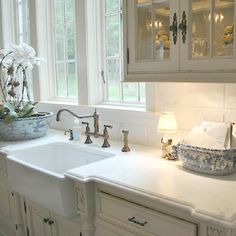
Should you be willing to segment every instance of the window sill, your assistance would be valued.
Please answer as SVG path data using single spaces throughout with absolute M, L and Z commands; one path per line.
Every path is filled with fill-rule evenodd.
M 105 104 L 95 105 L 95 107 L 100 108 L 108 109 L 112 110 L 116 110 L 133 111 L 142 112 L 146 112 L 146 108 L 142 105 L 138 105 L 134 106 L 130 104 L 131 105 L 125 104 L 126 105 L 121 104 L 111 103 L 103 103 Z

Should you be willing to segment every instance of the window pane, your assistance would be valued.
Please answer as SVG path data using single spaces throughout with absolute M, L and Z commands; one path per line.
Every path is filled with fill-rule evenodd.
M 55 14 L 54 18 L 55 26 L 55 30 L 54 35 L 56 48 L 55 51 L 56 62 L 57 80 L 57 93 L 58 97 L 64 97 L 62 98 L 68 97 L 73 98 L 77 97 L 77 77 L 75 51 L 75 10 L 74 6 L 75 4 L 74 0 L 54 0 L 54 4 Z
M 73 12 L 74 6 L 74 1 L 72 0 L 66 0 L 65 2 L 66 6 L 65 13 L 67 25 L 68 23 L 72 23 L 73 25 L 74 19 L 74 10 Z
M 67 32 L 66 30 L 67 36 L 66 34 L 67 42 L 67 58 L 70 59 L 74 59 L 75 57 L 75 44 L 74 46 L 75 32 L 74 25 L 70 25 L 72 26 L 67 27 Z
M 55 25 L 55 32 L 56 50 L 56 59 L 58 60 L 62 60 L 65 58 L 64 53 L 65 49 L 64 48 L 64 9 L 64 4 L 62 0 L 55 0 L 55 9 L 54 13 L 55 13 L 54 17 Z
M 76 71 L 76 67 L 75 63 L 68 63 L 68 93 L 70 97 L 77 97 L 77 86 Z
M 18 42 L 22 42 L 29 43 L 29 26 L 28 9 L 28 0 L 25 0 L 21 1 L 17 0 L 16 2 L 17 6 L 16 5 L 17 13 L 17 22 L 16 20 L 18 32 L 17 38 Z
M 145 102 L 146 99 L 145 94 L 146 94 L 145 83 L 139 83 L 139 87 L 140 99 L 141 102 Z
M 111 59 L 107 60 L 107 73 L 108 91 L 108 99 L 115 100 L 120 100 L 120 59 Z
M 120 32 L 119 19 L 119 15 L 114 15 L 110 16 L 107 16 L 106 19 L 106 41 L 107 43 L 106 48 L 107 56 L 118 56 L 120 52 Z
M 120 7 L 119 5 L 120 1 L 121 0 L 106 0 L 105 7 L 106 13 L 112 12 L 114 11 L 118 11 Z
M 66 74 L 65 65 L 61 63 L 56 66 L 57 79 L 57 83 L 58 95 L 60 97 L 66 97 L 67 95 L 67 91 Z
M 61 26 L 56 26 L 56 33 L 55 37 L 56 43 L 56 59 L 59 60 L 64 60 L 65 56 L 64 55 L 64 28 L 61 24 Z
M 29 15 L 28 0 L 17 0 L 15 1 L 16 7 L 16 21 L 15 23 L 17 31 L 16 34 L 16 39 L 17 43 L 25 43 L 30 44 L 30 34 L 29 19 Z M 27 79 L 29 90 L 30 99 L 33 100 L 33 88 L 32 73 L 31 71 L 27 71 Z M 27 96 L 25 92 L 24 99 L 27 99 Z M 19 89 L 21 89 L 20 86 Z
M 137 101 L 138 99 L 138 84 L 136 83 L 123 83 L 123 99 L 127 101 Z
M 60 25 L 62 25 L 64 22 L 64 1 L 60 0 L 54 0 L 54 10 L 55 24 Z

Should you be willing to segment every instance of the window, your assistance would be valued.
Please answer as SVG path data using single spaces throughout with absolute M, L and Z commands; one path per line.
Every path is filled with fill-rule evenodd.
M 28 43 L 29 45 L 30 40 L 30 36 L 29 17 L 29 13 L 28 4 L 28 0 L 15 0 L 16 2 L 16 26 L 17 32 L 16 39 L 17 43 L 23 43 L 21 42 Z
M 15 0 L 16 21 L 16 43 L 25 43 L 30 44 L 30 30 L 29 15 L 29 11 L 28 0 Z M 27 81 L 29 88 L 29 96 L 32 101 L 33 99 L 33 88 L 32 73 L 29 71 L 26 72 L 29 73 L 27 77 L 28 81 Z M 25 93 L 25 99 L 27 99 L 27 95 Z
M 122 30 L 122 0 L 104 0 L 103 9 L 104 7 L 104 18 L 103 22 L 104 28 L 104 63 L 105 89 L 105 101 L 113 102 L 117 102 L 136 103 L 144 104 L 145 100 L 145 83 L 122 83 L 122 75 L 123 73 L 122 68 L 123 62 L 122 60 L 123 56 L 122 52 L 123 50 L 122 37 L 123 39 Z
M 76 65 L 75 40 L 75 15 L 74 8 L 75 0 L 54 0 L 54 37 L 55 59 L 56 83 L 56 91 L 57 97 L 62 98 L 77 98 L 77 75 L 76 71 L 77 69 Z
M 33 70 L 34 78 L 34 86 L 31 79 L 28 85 L 34 87 L 35 99 L 40 100 L 63 100 L 75 102 L 76 100 L 80 104 L 96 104 L 103 101 L 121 104 L 119 103 L 145 104 L 145 87 L 144 83 L 123 83 L 123 61 L 122 9 L 122 0 L 98 0 L 94 1 L 60 0 L 45 1 L 27 0 L 13 0 L 11 1 L 4 1 L 4 7 L 11 10 L 9 16 L 9 21 L 4 17 L 5 28 L 7 28 L 9 22 L 12 22 L 12 32 L 6 35 L 6 42 L 13 42 L 17 43 L 24 42 L 29 44 L 37 49 L 37 55 L 46 59 L 47 61 L 44 65 L 37 70 Z M 103 86 L 99 78 L 101 69 L 103 72 L 105 84 Z M 102 23 L 97 27 L 98 15 Z M 40 77 L 44 78 L 48 76 L 48 80 L 40 80 Z M 97 44 L 99 41 L 100 35 L 102 35 L 101 43 Z M 102 87 L 103 93 L 100 92 Z

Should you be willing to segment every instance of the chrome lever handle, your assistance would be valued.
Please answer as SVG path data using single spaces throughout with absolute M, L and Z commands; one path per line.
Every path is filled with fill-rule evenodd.
M 87 122 L 82 122 L 83 125 L 86 125 L 86 129 L 85 133 L 86 137 L 85 144 L 91 144 L 92 142 L 92 141 L 90 137 L 90 133 L 89 135 L 90 130 L 89 123 Z
M 110 129 L 114 127 L 111 125 L 104 125 L 104 128 L 110 128 Z
M 107 148 L 111 146 L 110 145 L 108 141 L 109 137 L 109 136 L 107 128 L 111 128 L 110 129 L 114 127 L 110 125 L 104 125 L 103 135 L 104 139 L 103 145 L 102 146 L 103 148 Z

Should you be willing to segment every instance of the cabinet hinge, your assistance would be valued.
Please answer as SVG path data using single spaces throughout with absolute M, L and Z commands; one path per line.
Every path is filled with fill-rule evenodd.
M 29 228 L 27 226 L 27 236 L 30 236 L 29 232 Z
M 27 213 L 27 210 L 25 200 L 24 203 L 24 212 Z
M 127 47 L 127 64 L 129 64 L 129 49 Z

